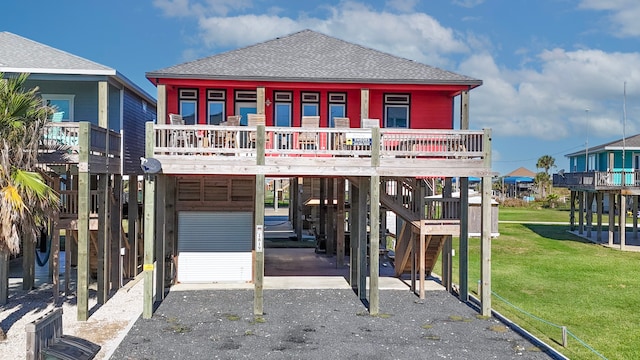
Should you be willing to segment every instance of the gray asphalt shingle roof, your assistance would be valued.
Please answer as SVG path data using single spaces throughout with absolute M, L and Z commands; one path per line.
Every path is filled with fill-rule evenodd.
M 146 73 L 148 78 L 189 78 L 290 81 L 352 82 L 385 83 L 445 84 L 458 84 L 476 86 L 481 85 L 482 81 L 473 78 L 423 64 L 345 41 L 310 30 L 304 30 L 293 34 L 243 48 Z
M 623 139 L 616 140 L 603 144 L 588 148 L 589 153 L 593 154 L 599 152 L 604 152 L 612 150 L 621 150 L 623 147 L 627 150 L 640 150 L 640 134 L 636 134 L 625 138 L 623 143 Z M 577 156 L 582 154 L 586 154 L 584 149 L 579 151 L 565 155 L 566 157 Z
M 6 31 L 0 33 L 0 72 L 17 72 L 21 71 L 35 73 L 95 74 L 106 75 L 115 75 L 116 71 L 111 68 L 63 51 Z

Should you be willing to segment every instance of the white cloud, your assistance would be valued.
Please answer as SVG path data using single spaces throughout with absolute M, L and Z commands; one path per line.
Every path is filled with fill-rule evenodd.
M 323 6 L 320 12 L 302 13 L 297 16 L 285 16 L 278 8 L 259 14 L 222 15 L 229 11 L 251 7 L 249 0 L 237 2 L 230 0 L 219 1 L 155 0 L 154 4 L 168 14 L 175 16 L 191 16 L 199 32 L 197 42 L 184 51 L 184 56 L 193 58 L 210 55 L 222 48 L 236 48 L 253 44 L 308 28 L 349 41 L 393 54 L 481 79 L 485 84 L 471 92 L 471 109 L 474 128 L 489 127 L 500 136 L 532 136 L 540 139 L 559 140 L 583 136 L 586 131 L 585 109 L 590 108 L 589 132 L 600 137 L 619 136 L 622 132 L 622 83 L 628 81 L 630 98 L 637 101 L 629 101 L 627 133 L 640 129 L 640 120 L 633 117 L 640 112 L 640 89 L 630 86 L 640 83 L 640 53 L 609 53 L 584 46 L 578 50 L 552 48 L 536 53 L 524 47 L 517 51 L 522 60 L 518 68 L 509 68 L 502 65 L 492 56 L 493 46 L 490 38 L 480 33 L 461 33 L 444 26 L 427 13 L 417 12 L 406 13 L 389 10 L 376 10 L 365 4 L 353 1 L 344 1 L 334 6 Z M 634 1 L 615 0 L 607 1 L 583 0 L 581 7 L 621 13 L 624 6 L 629 5 L 631 10 L 640 8 Z M 387 9 L 411 8 L 416 3 L 412 0 L 391 0 L 386 3 Z M 483 2 L 479 1 L 463 1 L 468 6 L 476 6 Z
M 402 13 L 409 13 L 414 11 L 414 9 L 418 2 L 417 0 L 387 0 L 386 3 L 386 7 L 398 11 Z
M 619 37 L 636 37 L 640 36 L 640 23 L 638 20 L 640 17 L 640 2 L 636 0 L 582 0 L 579 7 L 583 9 L 601 11 L 605 11 L 609 13 L 608 17 L 612 25 L 610 30 L 613 35 Z
M 475 7 L 483 3 L 485 1 L 483 0 L 452 0 L 453 3 L 462 7 L 469 8 Z

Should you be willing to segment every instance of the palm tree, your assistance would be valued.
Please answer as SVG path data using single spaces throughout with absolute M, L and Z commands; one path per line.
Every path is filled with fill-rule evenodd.
M 544 199 L 546 196 L 546 191 L 551 185 L 551 178 L 549 172 L 550 169 L 556 167 L 555 162 L 555 158 L 549 155 L 542 155 L 538 160 L 536 164 L 536 168 L 540 169 L 544 169 L 544 172 L 537 173 L 535 181 L 539 186 L 541 191 L 541 195 Z
M 4 79 L 4 74 L 0 73 L 0 265 L 5 271 L 0 272 L 7 275 L 9 255 L 19 253 L 21 242 L 34 241 L 41 225 L 58 210 L 58 196 L 45 182 L 37 167 L 38 145 L 42 129 L 53 109 L 43 105 L 37 93 L 37 88 L 26 90 L 24 85 L 29 74 L 24 74 Z M 0 304 L 6 304 L 8 296 L 8 278 L 5 276 L 0 279 Z M 4 333 L 0 328 L 0 336 Z
M 544 169 L 545 174 L 549 175 L 549 170 L 556 167 L 555 162 L 555 158 L 549 155 L 542 155 L 537 161 L 536 168 L 540 169 Z

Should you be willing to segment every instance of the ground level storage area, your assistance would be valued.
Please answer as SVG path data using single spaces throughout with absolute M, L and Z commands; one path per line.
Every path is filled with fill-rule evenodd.
M 253 214 L 249 212 L 183 211 L 179 211 L 178 216 L 178 250 L 177 281 L 183 283 L 197 283 L 235 281 L 252 281 L 252 242 Z

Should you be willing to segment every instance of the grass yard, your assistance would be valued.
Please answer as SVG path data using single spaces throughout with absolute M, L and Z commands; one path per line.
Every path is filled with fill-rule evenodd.
M 540 208 L 524 208 L 500 207 L 499 212 L 499 221 L 520 221 L 525 222 L 529 221 L 546 222 L 563 222 L 568 223 L 569 221 L 570 211 L 566 210 L 559 210 Z
M 569 225 L 510 224 L 500 223 L 500 238 L 492 240 L 492 290 L 501 297 L 523 310 L 547 321 L 562 326 L 567 326 L 568 330 L 608 359 L 640 359 L 640 339 L 639 334 L 640 314 L 639 308 L 640 280 L 638 270 L 640 263 L 640 253 L 622 252 L 583 242 L 577 237 L 567 232 Z M 568 342 L 568 349 L 564 349 L 559 345 L 562 341 L 561 329 L 546 324 L 516 310 L 494 296 L 492 300 L 492 307 L 546 342 L 554 346 L 571 359 L 601 359 L 571 337 Z M 500 208 L 500 219 L 535 221 L 568 221 L 568 212 L 551 210 L 509 209 Z M 480 239 L 470 239 L 470 291 L 475 294 L 480 271 Z M 457 261 L 454 260 L 454 281 L 457 281 Z M 457 238 L 453 246 L 458 249 Z

